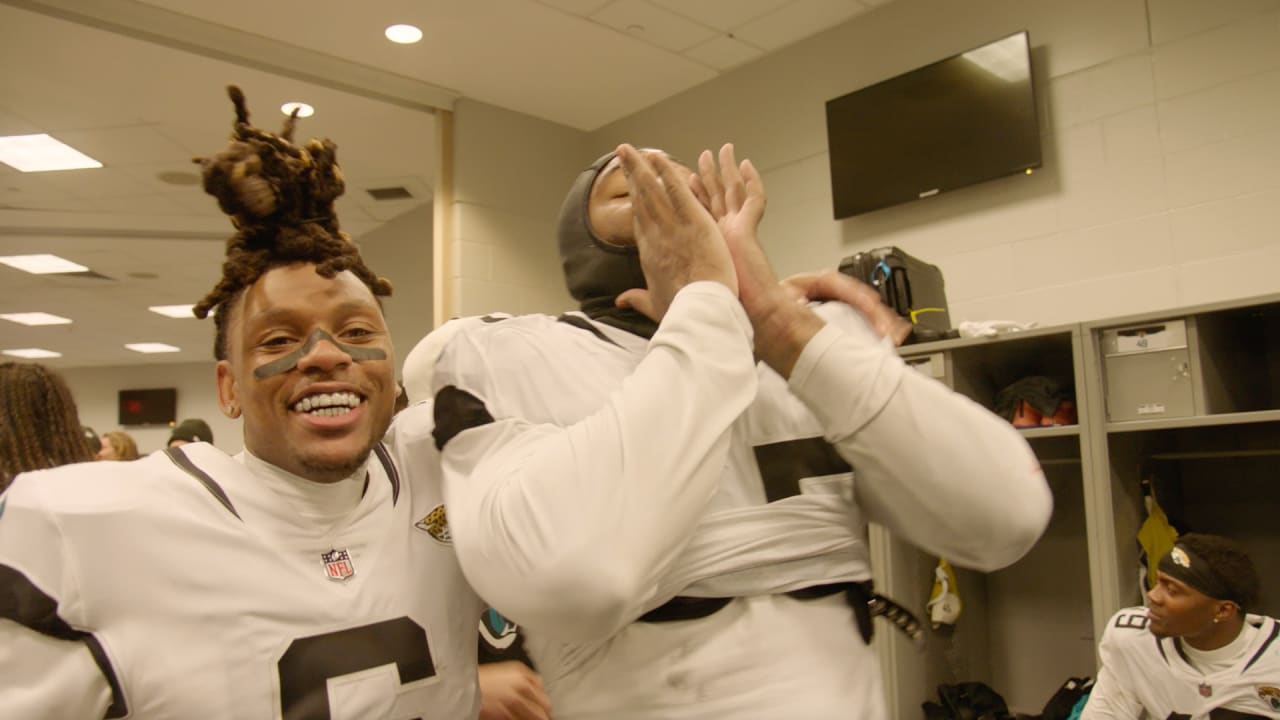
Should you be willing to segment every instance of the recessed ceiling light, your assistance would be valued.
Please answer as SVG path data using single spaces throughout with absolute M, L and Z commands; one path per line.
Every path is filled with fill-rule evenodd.
M 31 134 L 33 135 L 0 136 L 0 162 L 7 164 L 22 172 L 36 172 L 74 169 L 99 168 L 103 165 L 96 160 L 46 134 Z
M 422 31 L 416 26 L 405 24 L 395 24 L 386 28 L 385 33 L 386 37 L 393 42 L 401 44 L 412 44 L 421 40 L 423 36 Z
M 288 116 L 292 115 L 296 107 L 299 118 L 305 118 L 314 115 L 315 109 L 308 104 L 299 102 L 289 102 L 281 105 L 281 111 L 284 115 Z
M 189 304 L 185 305 L 176 305 L 150 306 L 148 309 L 153 312 L 172 318 L 187 319 L 194 319 L 193 309 L 193 305 Z
M 43 312 L 29 312 L 27 313 L 20 313 L 0 314 L 0 319 L 2 319 L 21 324 L 31 326 L 71 324 L 73 320 Z
M 34 274 L 52 274 L 82 272 L 87 272 L 89 268 L 51 254 L 30 254 L 26 255 L 6 256 L 0 257 L 0 263 Z
M 9 349 L 0 351 L 5 355 L 27 359 L 38 359 L 57 358 L 63 355 L 60 353 L 38 348 L 22 348 L 18 349 Z
M 132 343 L 123 345 L 125 348 L 135 352 L 151 354 L 152 353 L 162 353 L 179 352 L 180 348 L 170 345 L 162 343 Z

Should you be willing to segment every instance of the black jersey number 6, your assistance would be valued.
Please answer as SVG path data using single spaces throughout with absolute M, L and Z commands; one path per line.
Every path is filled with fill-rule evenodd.
M 331 720 L 327 684 L 327 680 L 351 673 L 394 663 L 398 669 L 400 683 L 404 684 L 434 676 L 436 672 L 424 628 L 409 618 L 401 618 L 295 640 L 288 646 L 278 663 L 283 720 Z

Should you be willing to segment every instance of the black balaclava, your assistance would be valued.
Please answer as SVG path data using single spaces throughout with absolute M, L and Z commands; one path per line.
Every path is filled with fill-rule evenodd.
M 590 225 L 588 207 L 592 187 L 601 170 L 616 156 L 613 151 L 598 159 L 578 176 L 572 185 L 561 208 L 557 231 L 560 252 L 567 288 L 584 313 L 593 319 L 646 338 L 656 331 L 657 323 L 634 309 L 616 307 L 615 298 L 626 290 L 647 287 L 636 247 L 611 245 L 598 238 Z

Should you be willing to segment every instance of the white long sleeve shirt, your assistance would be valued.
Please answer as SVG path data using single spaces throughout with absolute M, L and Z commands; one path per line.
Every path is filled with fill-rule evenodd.
M 720 285 L 698 284 L 681 291 L 651 342 L 574 314 L 562 317 L 530 316 L 470 325 L 457 333 L 436 366 L 435 388 L 454 394 L 454 407 L 438 399 L 436 432 L 443 432 L 447 504 L 463 568 L 484 599 L 523 626 L 560 718 L 883 717 L 884 708 L 874 656 L 862 640 L 842 596 L 801 601 L 774 592 L 868 575 L 864 525 L 871 519 L 929 550 L 984 570 L 1010 564 L 1029 549 L 1047 523 L 1052 501 L 1035 457 L 1017 431 L 985 409 L 910 369 L 849 307 L 830 303 L 820 311 L 831 322 L 807 344 L 788 382 L 751 359 L 749 326 L 734 297 Z M 685 589 L 671 575 L 687 570 L 688 582 L 716 580 L 717 568 L 764 588 L 700 620 L 653 624 L 633 621 Z M 770 536 L 771 512 L 802 511 L 812 497 L 830 519 L 823 543 L 790 541 L 782 520 Z M 763 540 L 739 553 L 702 542 L 702 533 L 730 531 L 736 516 L 754 515 Z M 823 576 L 818 556 L 828 552 L 844 557 L 841 577 Z M 776 589 L 769 584 L 785 567 L 790 582 Z M 689 554 L 708 560 L 689 570 Z

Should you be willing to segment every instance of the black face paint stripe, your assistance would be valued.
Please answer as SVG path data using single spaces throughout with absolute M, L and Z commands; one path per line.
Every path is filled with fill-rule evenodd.
M 800 494 L 800 479 L 818 477 L 851 472 L 851 467 L 822 436 L 754 446 L 753 448 L 768 502 L 772 502 Z
M 110 687 L 113 698 L 105 718 L 121 718 L 129 713 L 117 675 L 104 649 L 92 634 L 74 629 L 57 614 L 57 602 L 41 590 L 23 573 L 7 565 L 0 565 L 0 617 L 14 622 L 34 631 L 60 640 L 79 641 L 85 644 Z
M 229 511 L 238 519 L 241 519 L 229 498 L 219 484 L 206 473 L 194 464 L 181 448 L 181 446 L 174 446 L 163 451 L 176 466 L 196 479 Z
M 437 449 L 442 450 L 451 439 L 464 430 L 493 422 L 494 419 L 481 399 L 455 386 L 448 386 L 437 392 L 434 408 L 434 419 L 435 425 L 433 432 Z
M 386 352 L 380 348 L 367 348 L 343 344 L 326 331 L 317 328 L 309 336 L 303 346 L 284 356 L 254 369 L 254 377 L 260 380 L 275 375 L 287 372 L 295 368 L 300 360 L 304 357 L 322 340 L 327 340 L 337 348 L 348 355 L 354 361 L 386 360 L 387 356 Z

